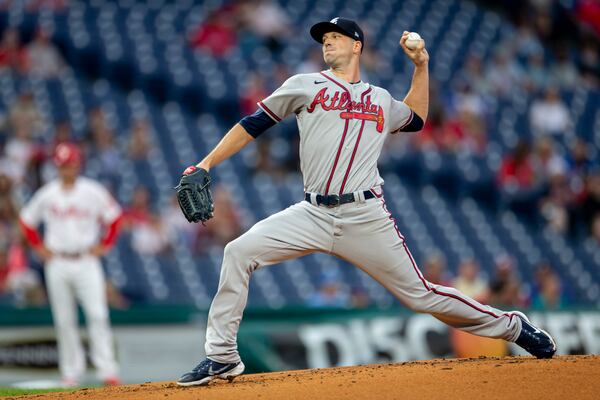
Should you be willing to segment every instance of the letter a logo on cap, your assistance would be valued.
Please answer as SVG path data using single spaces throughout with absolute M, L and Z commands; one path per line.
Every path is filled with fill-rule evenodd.
M 335 17 L 337 18 L 332 19 L 330 22 L 334 24 L 337 24 L 338 22 L 339 17 Z

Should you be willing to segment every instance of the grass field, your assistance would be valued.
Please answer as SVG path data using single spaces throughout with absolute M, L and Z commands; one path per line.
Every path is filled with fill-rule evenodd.
M 61 388 L 53 389 L 22 389 L 14 388 L 0 387 L 0 397 L 13 396 L 18 396 L 34 394 L 48 393 L 53 392 L 58 392 L 69 391 L 72 389 L 59 389 Z

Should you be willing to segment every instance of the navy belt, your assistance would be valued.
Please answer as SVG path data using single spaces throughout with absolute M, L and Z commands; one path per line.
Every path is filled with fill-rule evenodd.
M 319 205 L 323 205 L 329 207 L 335 207 L 343 204 L 355 202 L 355 197 L 353 193 L 347 193 L 340 195 L 321 195 L 319 194 L 313 195 L 318 206 Z M 367 200 L 375 197 L 371 191 L 365 191 L 363 192 L 365 200 Z M 311 202 L 311 193 L 305 193 L 305 199 L 307 202 Z
M 89 253 L 81 252 L 55 252 L 54 255 L 61 258 L 75 260 L 73 259 L 78 259 L 88 254 Z

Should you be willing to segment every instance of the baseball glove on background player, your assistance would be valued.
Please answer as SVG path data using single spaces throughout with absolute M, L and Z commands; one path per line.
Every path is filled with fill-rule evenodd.
M 194 166 L 189 166 L 183 173 L 178 186 L 176 186 L 178 202 L 183 213 L 188 221 L 196 223 L 202 221 L 203 223 L 213 217 L 214 205 L 210 190 L 210 185 L 211 181 L 209 173 L 205 170 Z

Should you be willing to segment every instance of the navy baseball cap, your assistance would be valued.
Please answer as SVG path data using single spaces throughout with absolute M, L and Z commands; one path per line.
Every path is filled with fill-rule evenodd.
M 314 40 L 322 44 L 323 42 L 323 34 L 330 32 L 338 32 L 362 43 L 362 47 L 364 48 L 364 35 L 362 30 L 356 22 L 352 20 L 340 17 L 336 17 L 329 21 L 317 23 L 310 28 L 310 33 Z

